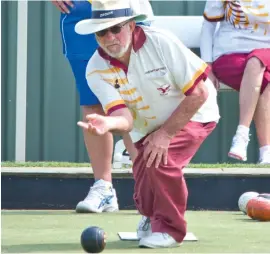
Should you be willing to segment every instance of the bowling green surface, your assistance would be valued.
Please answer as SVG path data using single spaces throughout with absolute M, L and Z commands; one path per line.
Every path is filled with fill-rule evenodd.
M 111 214 L 77 214 L 73 211 L 27 210 L 2 210 L 1 220 L 2 222 L 2 230 L 1 234 L 2 240 L 1 248 L 3 253 L 83 253 L 80 243 L 80 236 L 82 231 L 89 226 L 97 226 L 102 228 L 106 231 L 107 237 L 107 242 L 106 247 L 103 253 L 215 253 L 219 252 L 226 253 L 269 253 L 270 249 L 270 222 L 259 222 L 252 220 L 247 216 L 239 212 L 207 211 L 188 211 L 186 214 L 186 219 L 188 223 L 188 231 L 193 233 L 198 237 L 199 241 L 195 242 L 186 242 L 178 248 L 166 249 L 139 249 L 136 241 L 121 241 L 118 237 L 117 232 L 135 231 L 138 222 L 140 218 L 136 211 L 123 211 Z

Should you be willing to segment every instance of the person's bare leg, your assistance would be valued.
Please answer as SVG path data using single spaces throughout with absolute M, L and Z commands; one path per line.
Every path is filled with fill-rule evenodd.
M 239 103 L 240 111 L 239 124 L 237 128 L 236 134 L 233 139 L 232 144 L 228 156 L 239 160 L 246 161 L 247 159 L 247 148 L 249 140 L 249 131 L 250 125 L 254 116 L 255 110 L 259 99 L 262 82 L 265 68 L 259 59 L 255 57 L 251 57 L 248 61 L 246 65 L 241 84 L 239 96 Z
M 241 84 L 239 95 L 240 117 L 239 121 L 239 125 L 245 126 L 249 128 L 253 118 L 260 94 L 261 87 L 265 68 L 260 60 L 255 57 L 253 57 L 248 60 L 244 73 Z
M 124 134 L 123 136 L 122 134 L 124 144 L 130 156 L 132 162 L 133 164 L 138 154 L 137 148 L 135 146 L 131 138 L 130 134 Z M 139 234 L 141 238 L 141 235 L 146 235 L 152 232 L 151 231 L 150 219 L 144 216 L 143 216 L 139 224 L 141 225 L 137 228 L 137 232 L 139 229 Z M 139 214 L 140 214 L 138 210 L 137 212 Z
M 108 133 L 103 136 L 99 136 L 91 135 L 88 131 L 83 131 L 85 144 L 86 146 L 93 170 L 95 179 L 97 180 L 100 179 L 110 182 L 112 181 L 111 170 L 111 165 L 113 149 L 113 135 L 110 133 Z M 86 115 L 95 113 L 104 115 L 104 113 L 101 105 L 96 105 L 92 106 L 83 106 L 82 109 L 84 122 L 86 119 Z
M 76 211 L 79 212 L 92 212 L 96 213 L 105 212 L 113 212 L 119 210 L 118 205 L 116 194 L 113 188 L 112 183 L 111 168 L 113 148 L 113 137 L 111 133 L 109 133 L 103 136 L 98 136 L 92 135 L 88 132 L 84 130 L 84 139 L 93 170 L 94 174 L 95 182 L 85 199 L 77 204 Z M 104 114 L 101 105 L 95 105 L 91 106 L 82 106 L 84 120 L 86 120 L 86 115 L 95 113 L 100 114 Z
M 254 116 L 254 120 L 256 128 L 257 136 L 259 144 L 260 150 L 260 155 L 259 162 L 263 164 L 270 164 L 270 82 L 260 97 L 258 102 Z
M 132 162 L 134 162 L 134 161 L 137 156 L 137 150 L 133 143 L 131 138 L 130 135 L 131 134 L 125 134 L 121 137 L 123 137 L 123 141 L 126 148 L 130 156 Z

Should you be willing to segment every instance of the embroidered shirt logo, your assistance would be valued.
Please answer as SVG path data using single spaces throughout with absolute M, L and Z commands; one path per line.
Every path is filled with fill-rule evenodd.
M 165 84 L 167 85 L 163 85 L 160 87 L 156 89 L 159 91 L 160 91 L 160 95 L 167 95 L 171 88 L 171 85 L 169 85 Z
M 150 70 L 146 72 L 145 73 L 145 74 L 149 74 L 155 72 L 161 71 L 165 71 L 166 69 L 166 67 L 160 67 L 162 68 L 158 68 Z

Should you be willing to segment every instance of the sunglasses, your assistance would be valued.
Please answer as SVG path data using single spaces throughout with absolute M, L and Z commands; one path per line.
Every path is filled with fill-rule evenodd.
M 109 31 L 113 34 L 117 34 L 121 32 L 122 27 L 126 25 L 129 21 L 124 23 L 123 24 L 114 26 L 110 28 L 106 29 L 96 32 L 96 35 L 99 37 L 104 37 L 107 33 Z

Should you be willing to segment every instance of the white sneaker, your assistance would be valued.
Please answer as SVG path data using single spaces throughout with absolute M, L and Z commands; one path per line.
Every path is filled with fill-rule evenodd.
M 119 210 L 117 198 L 116 194 L 115 189 L 112 188 L 112 185 L 107 182 L 103 180 L 98 180 L 100 181 L 95 182 L 93 186 L 91 187 L 89 192 L 88 194 L 84 200 L 79 202 L 76 207 L 76 212 L 81 213 L 87 213 L 91 212 L 95 213 L 108 212 L 114 212 Z
M 138 225 L 137 230 L 137 235 L 138 239 L 141 239 L 148 236 L 152 234 L 150 219 L 151 218 L 145 217 L 147 216 L 142 216 L 142 217 Z
M 266 151 L 268 152 L 265 152 L 261 158 L 259 160 L 259 164 L 262 165 L 266 165 L 270 164 L 270 151 Z
M 176 247 L 180 246 L 180 244 L 174 240 L 174 238 L 170 236 L 170 235 L 166 233 L 161 233 L 155 232 L 150 235 L 150 236 L 143 238 L 139 241 L 139 247 L 158 248 L 167 248 Z
M 238 160 L 245 161 L 247 160 L 247 149 L 249 141 L 249 139 L 250 138 L 246 137 L 240 133 L 237 133 L 233 138 L 231 147 L 229 152 L 228 155 L 230 157 Z

